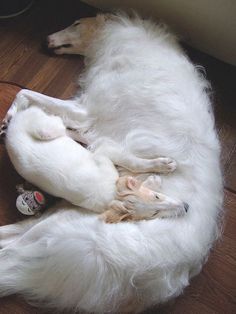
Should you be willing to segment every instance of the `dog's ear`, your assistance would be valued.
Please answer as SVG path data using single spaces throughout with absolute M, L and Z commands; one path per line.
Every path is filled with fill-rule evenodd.
M 97 14 L 96 19 L 98 22 L 98 23 L 103 24 L 108 20 L 112 20 L 110 19 L 114 18 L 114 15 L 110 14 Z
M 127 209 L 122 202 L 118 201 L 119 200 L 115 200 L 110 203 L 109 208 L 108 210 L 104 212 L 101 216 L 103 220 L 107 223 L 116 223 L 130 219 L 132 215 L 132 211 Z
M 107 223 L 118 223 L 122 221 L 129 220 L 131 219 L 131 217 L 130 213 L 123 214 L 112 209 L 105 211 L 101 216 L 102 219 Z
M 131 176 L 127 176 L 126 179 L 126 185 L 128 189 L 133 190 L 139 189 L 142 183 L 142 182 Z
M 116 212 L 120 214 L 125 214 L 130 212 L 124 205 L 124 203 L 118 200 L 114 200 L 109 204 L 109 208 L 111 211 L 111 209 Z
M 131 176 L 122 176 L 124 177 L 120 177 L 117 182 L 117 191 L 123 195 L 128 194 L 131 192 L 129 191 L 134 191 L 140 188 L 142 182 L 138 180 Z

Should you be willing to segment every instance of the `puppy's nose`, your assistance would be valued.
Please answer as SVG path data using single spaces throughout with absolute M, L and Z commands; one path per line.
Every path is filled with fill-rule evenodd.
M 188 211 L 189 207 L 188 203 L 184 202 L 184 207 L 186 214 Z

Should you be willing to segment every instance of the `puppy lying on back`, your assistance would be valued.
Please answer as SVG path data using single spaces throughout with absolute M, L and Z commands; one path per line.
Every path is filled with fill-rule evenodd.
M 87 150 L 68 136 L 64 125 L 60 117 L 48 115 L 40 109 L 35 107 L 31 107 L 16 114 L 12 119 L 8 128 L 6 138 L 6 147 L 13 165 L 21 176 L 31 183 L 37 186 L 46 192 L 57 197 L 61 197 L 74 204 L 96 212 L 101 213 L 108 210 L 102 217 L 108 222 L 115 222 L 134 218 L 136 220 L 153 218 L 157 216 L 176 216 L 185 213 L 186 209 L 186 205 L 184 202 L 170 198 L 158 192 L 151 190 L 147 185 L 152 181 L 148 179 L 143 183 L 129 176 L 119 178 L 118 172 L 111 159 L 114 154 L 114 148 L 111 153 L 106 143 L 101 144 L 94 152 Z M 160 166 L 161 158 L 156 158 L 156 171 L 160 170 Z M 146 167 L 144 162 L 144 173 L 152 170 Z M 117 161 L 118 152 L 115 152 Z M 132 158 L 128 161 L 132 164 Z

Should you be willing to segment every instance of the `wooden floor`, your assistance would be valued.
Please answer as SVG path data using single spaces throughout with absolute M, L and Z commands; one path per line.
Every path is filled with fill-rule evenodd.
M 200 275 L 193 279 L 189 287 L 185 290 L 184 294 L 171 303 L 161 307 L 150 310 L 145 313 L 172 314 L 231 314 L 236 313 L 236 168 L 236 97 L 235 89 L 236 75 L 236 69 L 195 50 L 185 47 L 191 59 L 196 63 L 205 66 L 208 79 L 212 82 L 213 90 L 212 97 L 215 107 L 217 126 L 222 145 L 222 167 L 225 179 L 225 215 L 224 232 L 221 240 L 212 251 L 208 261 Z M 42 49 L 41 44 L 47 35 L 61 29 L 78 18 L 84 16 L 93 16 L 96 11 L 81 3 L 77 0 L 70 0 L 58 1 L 54 0 L 46 1 L 36 1 L 30 11 L 19 17 L 6 21 L 0 21 L 0 120 L 4 115 L 6 110 L 16 93 L 22 86 L 60 98 L 67 98 L 72 96 L 76 86 L 76 79 L 83 66 L 83 59 L 78 56 L 52 56 Z M 0 226 L 23 218 L 15 210 L 15 183 L 21 181 L 11 166 L 3 145 L 0 145 Z M 0 314 L 38 314 L 47 313 L 54 314 L 57 312 L 36 309 L 28 305 L 18 296 L 0 299 Z

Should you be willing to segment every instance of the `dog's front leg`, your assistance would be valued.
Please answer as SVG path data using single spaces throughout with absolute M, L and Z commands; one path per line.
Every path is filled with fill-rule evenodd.
M 120 166 L 134 173 L 151 173 L 155 172 L 160 173 L 168 173 L 173 172 L 176 168 L 176 162 L 172 158 L 166 157 L 160 157 L 153 159 L 146 159 L 140 158 L 136 156 L 127 150 L 117 143 L 111 140 L 105 139 L 100 139 L 99 144 L 96 149 L 96 153 L 102 154 L 108 157 L 115 165 Z

